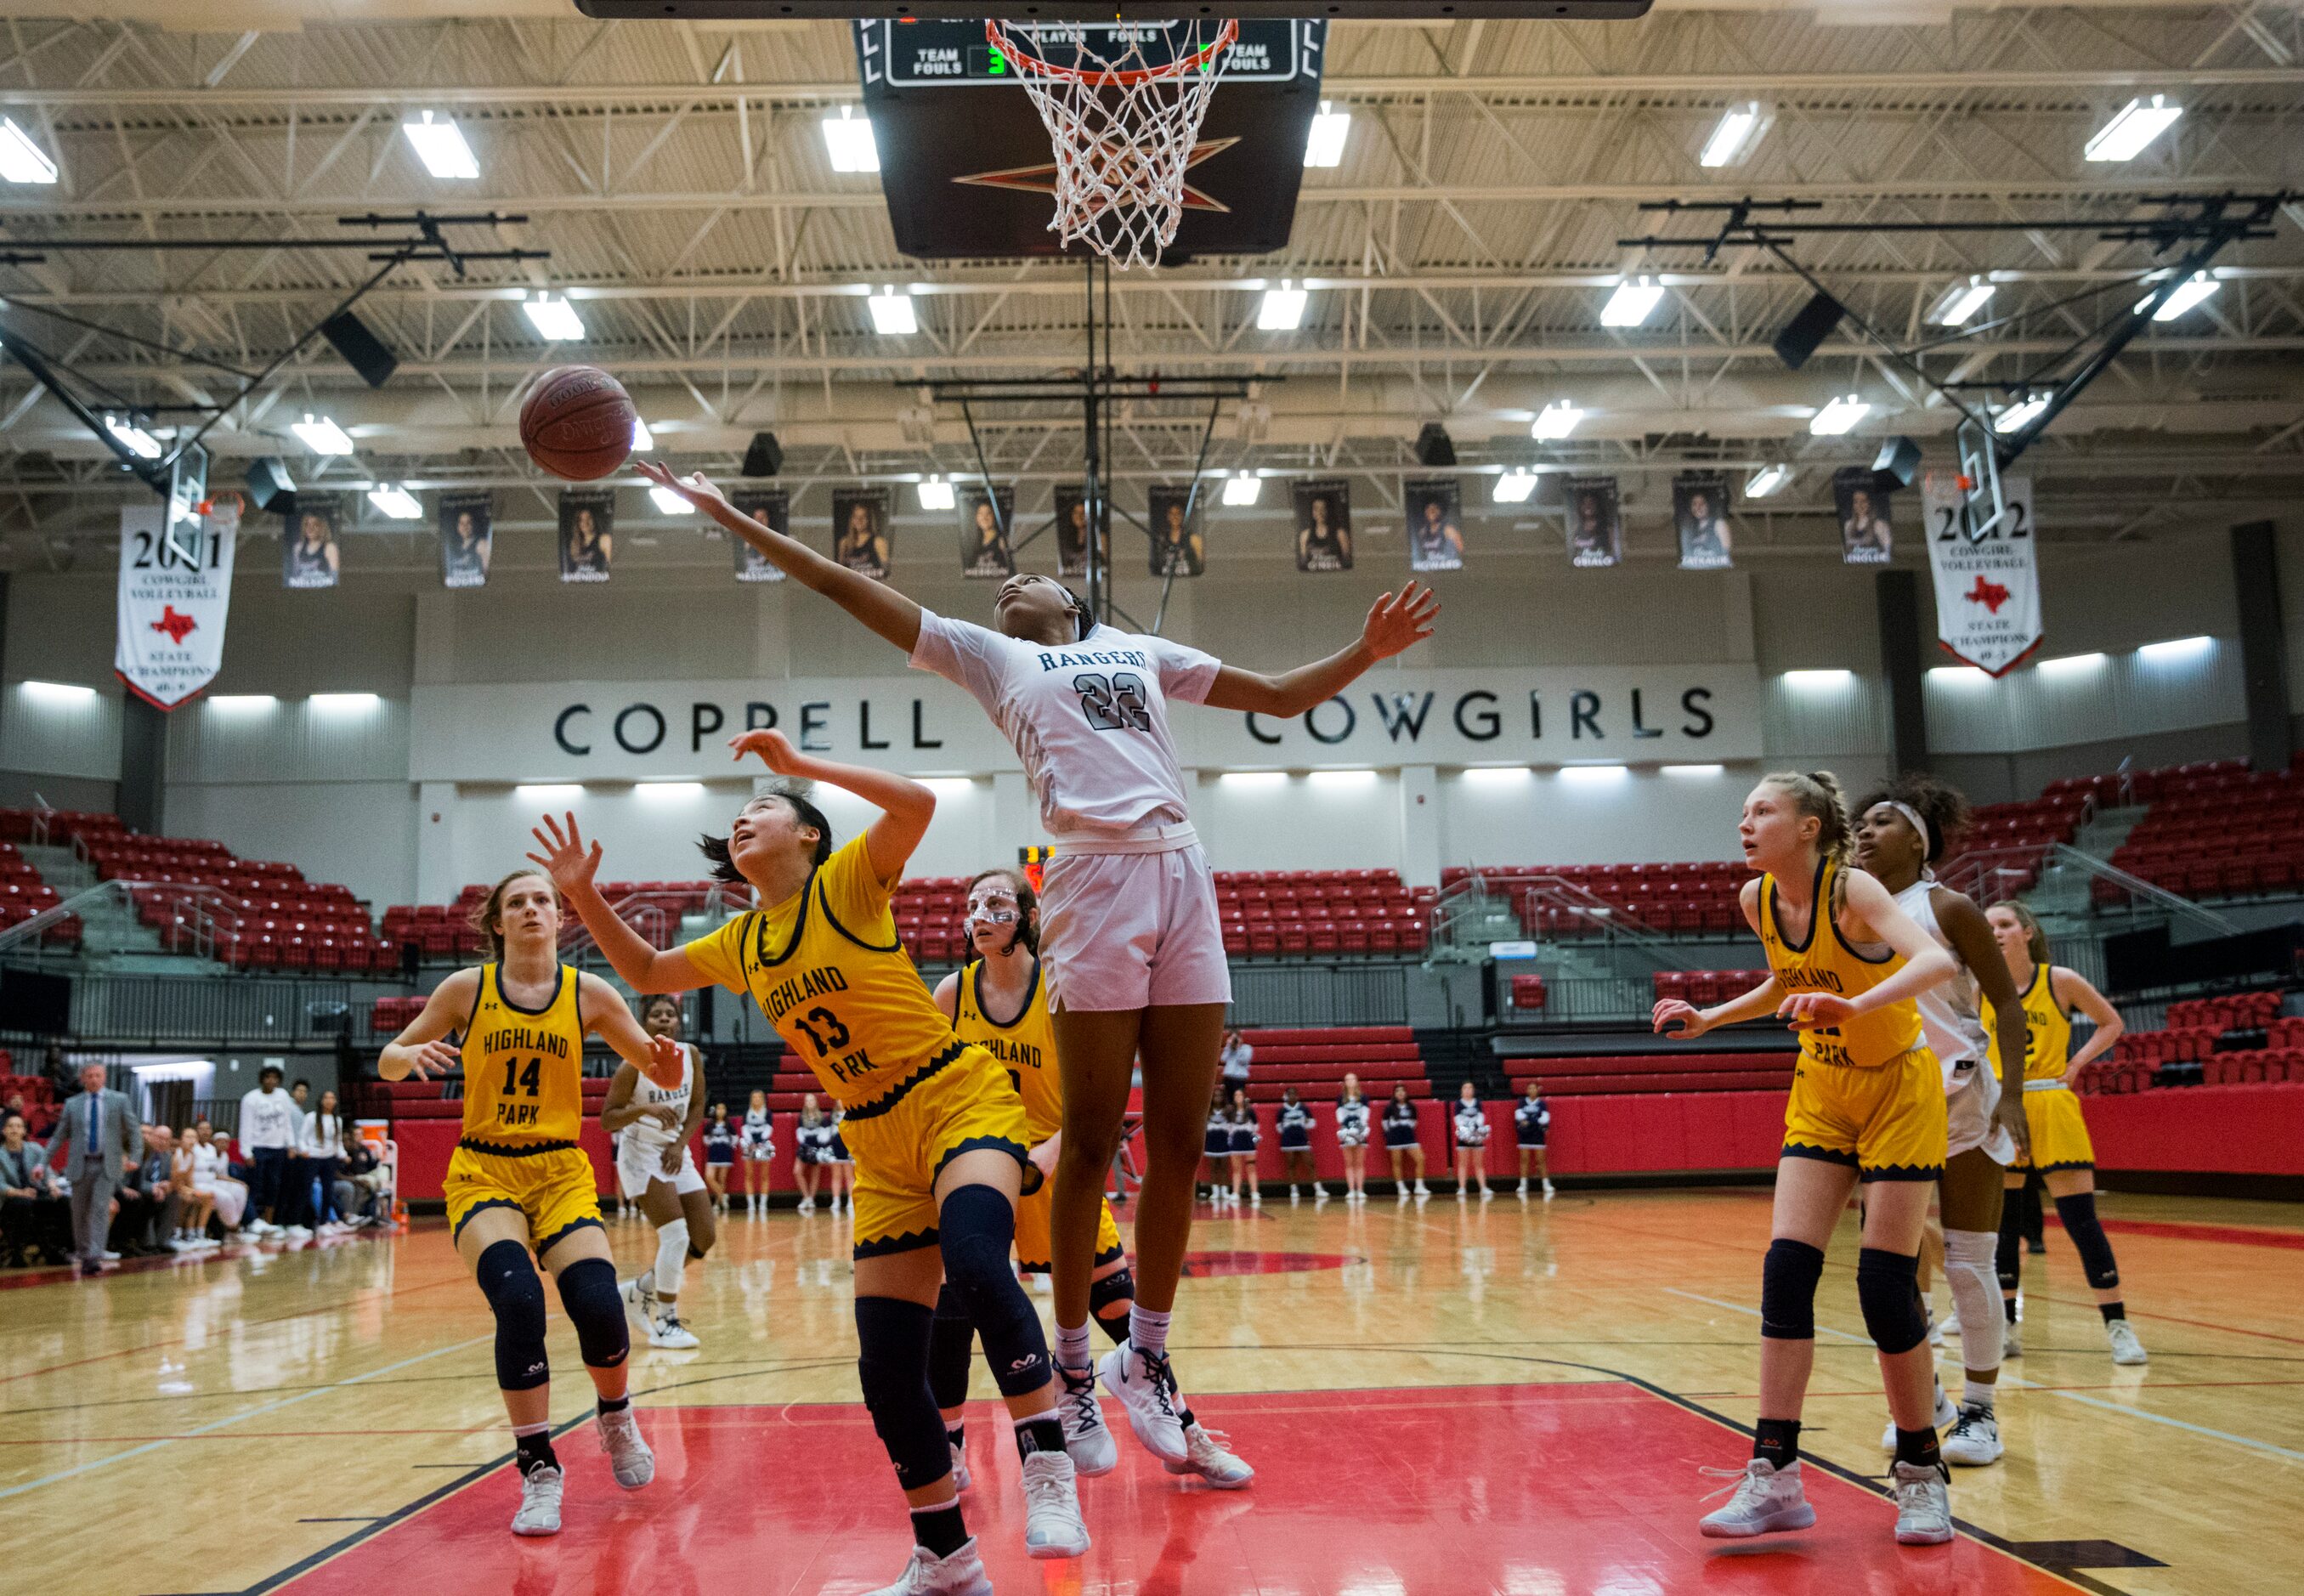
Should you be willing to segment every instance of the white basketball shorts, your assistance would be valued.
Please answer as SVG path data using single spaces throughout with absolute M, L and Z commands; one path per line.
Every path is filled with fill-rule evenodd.
M 1992 1117 L 1999 1098 L 1999 1082 L 1988 1066 L 1964 1060 L 1955 1067 L 1955 1085 L 1947 1098 L 1948 1130 L 1947 1159 L 1981 1147 L 1996 1164 L 2011 1165 L 2016 1154 L 2012 1139 Z
M 684 1148 L 677 1175 L 666 1176 L 662 1167 L 663 1146 L 648 1144 L 628 1134 L 622 1139 L 616 1167 L 620 1190 L 626 1199 L 639 1199 L 652 1182 L 669 1181 L 678 1194 L 706 1191 L 706 1184 L 695 1163 L 692 1150 Z
M 1125 1011 L 1154 1006 L 1230 1003 L 1232 994 L 1212 870 L 1189 825 L 1174 828 L 1150 850 L 1137 843 L 1061 844 L 1046 866 L 1041 892 L 1042 954 L 1053 1007 L 1079 1011 Z

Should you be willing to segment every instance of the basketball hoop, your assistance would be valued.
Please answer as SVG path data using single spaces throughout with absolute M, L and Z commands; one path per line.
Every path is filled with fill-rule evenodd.
M 1185 200 L 1185 176 L 1228 49 L 1239 37 L 1237 21 L 1121 24 L 1089 29 L 1079 23 L 986 21 L 987 41 L 1013 67 L 1043 119 L 1056 157 L 1055 230 L 1067 245 L 1080 240 L 1120 265 L 1154 264 L 1176 234 Z

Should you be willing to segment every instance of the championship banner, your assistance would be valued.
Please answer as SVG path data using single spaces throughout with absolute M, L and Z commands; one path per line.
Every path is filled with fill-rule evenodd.
M 1835 471 L 1833 480 L 1835 507 L 1842 540 L 1844 563 L 1851 565 L 1885 565 L 1893 558 L 1893 489 L 1882 487 L 1881 475 L 1864 466 L 1849 466 Z
M 1971 542 L 1963 531 L 1963 496 L 1953 473 L 1931 471 L 1923 478 L 1922 498 L 1941 646 L 1955 658 L 1999 678 L 2037 649 L 2042 637 L 2032 505 L 2030 479 L 2002 479 L 2003 499 L 2008 513 L 1982 539 Z
M 1295 556 L 1298 571 L 1307 573 L 1348 572 L 1353 565 L 1349 482 L 1342 479 L 1319 479 L 1298 481 L 1291 485 L 1296 527 Z
M 1015 492 L 1013 486 L 1002 486 L 988 493 L 981 487 L 964 489 L 956 496 L 961 522 L 960 549 L 962 577 L 978 580 L 1004 580 L 1016 572 L 1012 544 Z
M 1076 487 L 1060 487 L 1055 489 L 1054 501 L 1055 533 L 1058 546 L 1060 577 L 1083 577 L 1087 573 L 1088 514 L 1085 491 Z M 1106 513 L 1104 540 L 1105 556 L 1108 562 L 1110 553 L 1108 512 Z
M 126 507 L 122 514 L 114 670 L 129 691 L 162 710 L 172 709 L 207 688 L 221 666 L 240 515 L 235 501 L 224 500 L 208 512 L 198 532 L 198 560 L 187 564 L 180 540 L 164 538 L 164 505 Z
M 282 583 L 288 589 L 326 589 L 337 585 L 342 560 L 336 531 L 342 505 L 336 496 L 305 492 L 292 497 L 284 510 L 282 539 Z
M 563 489 L 558 496 L 558 553 L 561 581 L 569 583 L 597 583 L 609 582 L 613 557 L 614 490 L 608 489 Z
M 1168 576 L 1198 577 L 1206 570 L 1205 541 L 1199 524 L 1199 507 L 1190 488 L 1161 485 L 1150 488 L 1148 497 L 1150 533 L 1150 573 L 1157 578 Z
M 1621 493 L 1617 479 L 1612 476 L 1571 476 L 1566 484 L 1569 520 L 1569 546 L 1572 565 L 1582 568 L 1613 567 L 1622 559 Z
M 1412 573 L 1423 573 L 1461 570 L 1464 561 L 1464 543 L 1461 532 L 1461 488 L 1457 479 L 1412 479 L 1403 483 L 1405 526 Z
M 486 490 L 442 493 L 436 505 L 442 583 L 448 590 L 477 588 L 486 585 L 492 552 L 493 495 Z
M 833 559 L 850 569 L 884 582 L 888 578 L 891 555 L 890 515 L 892 497 L 886 488 L 843 488 L 833 490 Z
M 739 488 L 730 495 L 730 505 L 740 514 L 748 516 L 780 534 L 789 535 L 789 495 L 781 489 Z M 773 582 L 784 581 L 785 573 L 741 538 L 732 535 L 735 579 L 741 583 Z
M 1732 536 L 1727 516 L 1731 500 L 1726 476 L 1724 472 L 1690 471 L 1675 474 L 1673 488 L 1673 515 L 1681 549 L 1680 567 L 1684 570 L 1724 570 L 1732 565 Z

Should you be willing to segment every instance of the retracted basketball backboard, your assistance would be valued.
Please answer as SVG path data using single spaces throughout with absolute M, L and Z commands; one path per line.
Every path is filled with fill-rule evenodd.
M 1521 18 L 1602 20 L 1637 19 L 1648 13 L 1653 0 L 1225 0 L 1220 4 L 1170 0 L 1015 0 L 1006 14 L 1038 20 L 1092 22 L 1173 18 L 1183 13 L 1234 18 L 1419 19 L 1439 21 Z M 682 19 L 707 21 L 746 20 L 982 20 L 986 0 L 575 0 L 578 12 L 601 19 Z
M 208 488 L 210 457 L 204 447 L 194 442 L 184 446 L 170 464 L 167 510 L 163 538 L 174 559 L 188 568 L 197 570 L 201 566 L 204 549 L 204 519 L 210 505 Z
M 1961 529 L 1971 543 L 1980 543 L 1991 536 L 2008 518 L 2008 506 L 1999 466 L 1995 443 L 1990 426 L 1972 417 L 1962 420 L 1955 433 L 1959 464 L 1956 483 L 1961 502 Z

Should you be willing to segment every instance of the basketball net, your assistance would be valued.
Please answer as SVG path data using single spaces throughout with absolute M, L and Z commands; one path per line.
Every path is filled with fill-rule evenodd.
M 985 24 L 988 41 L 1016 70 L 1051 138 L 1056 160 L 1053 230 L 1067 246 L 1080 241 L 1123 267 L 1155 264 L 1175 236 L 1184 204 L 1185 179 L 1199 130 L 1239 26 L 1235 21 L 1186 21 L 1099 29 L 1109 47 L 1098 49 L 1080 26 L 1058 22 L 1005 22 L 993 19 Z M 1146 54 L 1147 44 L 1167 44 L 1157 61 Z

